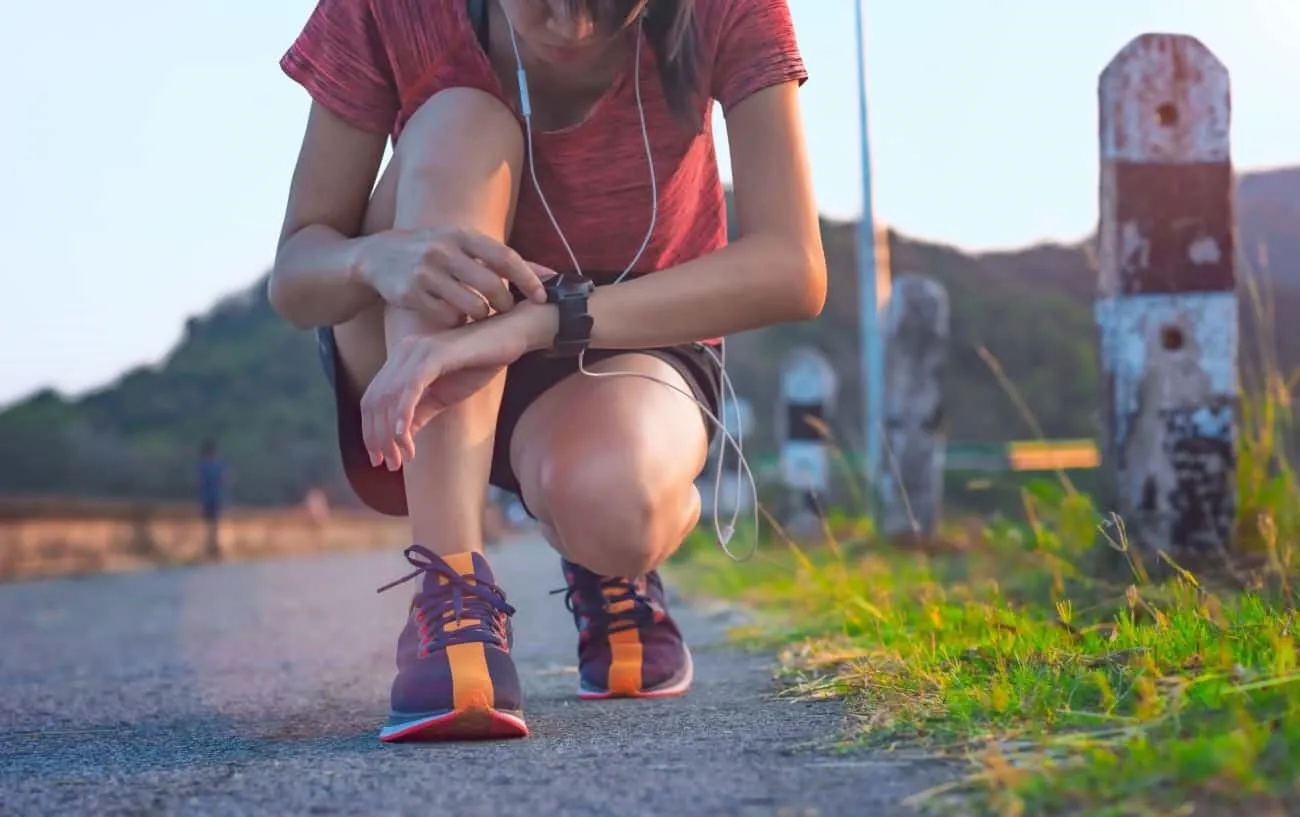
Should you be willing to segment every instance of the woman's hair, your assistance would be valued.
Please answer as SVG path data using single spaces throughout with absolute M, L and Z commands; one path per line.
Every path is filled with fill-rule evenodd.
M 695 0 L 566 0 L 571 10 L 587 12 L 598 26 L 611 33 L 620 29 L 643 4 L 644 28 L 647 38 L 654 49 L 659 67 L 660 78 L 669 107 L 683 122 L 697 129 L 702 126 L 700 110 L 696 103 L 700 95 L 700 52 L 695 21 Z

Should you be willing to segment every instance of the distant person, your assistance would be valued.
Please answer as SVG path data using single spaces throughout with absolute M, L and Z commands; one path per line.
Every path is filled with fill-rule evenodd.
M 354 490 L 373 509 L 410 518 L 414 545 L 405 554 L 422 581 L 398 641 L 390 718 L 379 734 L 386 741 L 527 735 L 510 637 L 511 607 L 483 555 L 485 489 L 489 483 L 520 497 L 561 559 L 576 628 L 581 699 L 684 694 L 692 682 L 692 659 L 666 604 L 658 569 L 697 524 L 702 501 L 695 484 L 715 429 L 700 407 L 718 414 L 721 336 L 819 314 L 827 278 L 797 96 L 806 73 L 785 0 L 320 0 L 280 65 L 313 99 L 292 182 L 269 294 L 276 311 L 298 327 L 315 327 L 334 393 L 343 463 Z M 739 236 L 728 246 L 726 205 L 711 131 L 715 101 L 726 116 Z M 375 184 L 389 138 L 393 158 Z
M 328 498 L 324 491 L 318 487 L 313 487 L 305 494 L 303 502 L 304 509 L 314 525 L 322 528 L 329 520 L 331 511 Z
M 218 457 L 216 443 L 211 440 L 205 440 L 201 443 L 198 470 L 199 497 L 206 530 L 206 545 L 208 556 L 213 559 L 219 559 L 221 555 L 220 542 L 220 522 L 224 504 L 225 474 L 224 464 Z

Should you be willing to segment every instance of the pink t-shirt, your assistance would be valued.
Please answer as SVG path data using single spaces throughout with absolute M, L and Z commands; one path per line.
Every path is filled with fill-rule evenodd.
M 670 111 L 660 84 L 654 50 L 645 42 L 641 49 L 641 89 L 658 185 L 658 216 L 653 236 L 633 273 L 657 271 L 704 255 L 726 244 L 726 213 L 710 123 L 714 100 L 727 110 L 757 90 L 788 81 L 805 82 L 807 74 L 798 49 L 787 0 L 696 0 L 696 21 L 701 57 L 703 131 L 695 133 Z M 477 88 L 511 104 L 477 39 L 464 0 L 320 0 L 301 33 L 281 60 L 281 68 L 324 106 L 357 127 L 398 138 L 406 121 L 434 93 L 452 87 Z M 621 273 L 642 243 L 650 218 L 650 180 L 639 126 L 630 57 L 627 66 L 581 124 L 561 131 L 534 134 L 537 178 L 585 273 Z M 527 175 L 522 181 L 510 244 L 526 259 L 562 271 L 572 265 Z

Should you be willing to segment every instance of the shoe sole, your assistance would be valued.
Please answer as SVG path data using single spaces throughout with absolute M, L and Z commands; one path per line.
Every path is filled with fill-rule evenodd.
M 693 684 L 693 659 L 689 648 L 684 648 L 686 661 L 683 670 L 675 677 L 653 689 L 630 692 L 616 692 L 592 689 L 580 684 L 578 691 L 578 697 L 583 700 L 604 700 L 620 698 L 650 699 L 676 697 L 685 694 Z
M 496 740 L 528 737 L 529 730 L 520 713 L 513 713 L 485 707 L 473 707 L 434 715 L 415 716 L 392 716 L 389 723 L 381 729 L 379 737 L 382 742 L 423 742 L 446 741 Z

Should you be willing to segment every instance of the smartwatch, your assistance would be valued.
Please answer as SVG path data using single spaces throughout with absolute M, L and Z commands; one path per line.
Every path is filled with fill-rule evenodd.
M 588 312 L 588 300 L 595 287 L 593 281 L 580 273 L 563 272 L 544 282 L 547 303 L 555 305 L 559 313 L 558 328 L 553 345 L 548 354 L 552 357 L 578 357 L 588 348 L 594 321 Z

